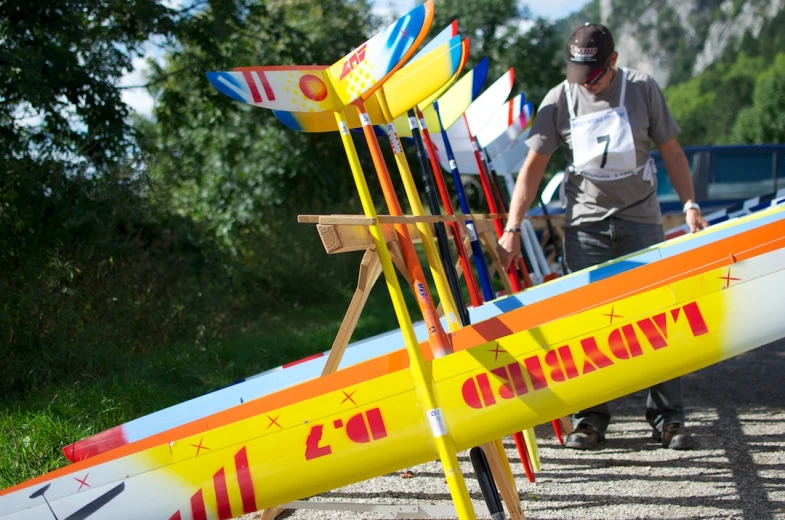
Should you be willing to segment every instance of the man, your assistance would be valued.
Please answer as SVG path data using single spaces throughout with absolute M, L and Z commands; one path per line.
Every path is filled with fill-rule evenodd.
M 566 171 L 562 187 L 566 205 L 563 252 L 566 269 L 573 272 L 634 252 L 665 240 L 662 219 L 656 193 L 656 169 L 650 155 L 651 141 L 658 147 L 670 180 L 684 205 L 686 221 L 693 233 L 708 226 L 694 200 L 694 190 L 686 157 L 675 136 L 679 128 L 667 106 L 660 88 L 649 75 L 636 71 L 616 67 L 618 57 L 610 31 L 602 25 L 588 23 L 572 31 L 566 45 L 566 81 L 552 89 L 543 100 L 526 142 L 530 149 L 516 182 L 505 232 L 499 241 L 499 253 L 506 267 L 520 255 L 520 223 L 535 198 L 550 156 L 561 146 L 571 167 Z M 681 380 L 677 378 L 654 386 L 649 391 L 646 407 L 646 418 L 653 428 L 653 437 L 671 449 L 690 449 L 694 441 L 684 426 Z M 611 415 L 608 403 L 575 413 L 572 418 L 574 431 L 567 439 L 565 446 L 576 449 L 591 449 L 604 439 Z

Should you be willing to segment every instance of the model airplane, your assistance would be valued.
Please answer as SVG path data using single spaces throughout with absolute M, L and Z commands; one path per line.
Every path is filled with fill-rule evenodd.
M 785 284 L 785 208 L 773 208 L 724 226 L 725 238 L 699 246 L 691 242 L 702 234 L 679 239 L 682 252 L 474 324 L 454 335 L 455 354 L 429 362 L 442 416 L 423 417 L 408 369 L 407 352 L 398 351 L 232 408 L 72 465 L 0 492 L 0 518 L 18 520 L 50 518 L 227 518 L 315 494 L 434 459 L 435 453 L 429 439 L 434 431 L 451 436 L 459 450 L 648 387 L 657 382 L 694 371 L 785 336 L 785 325 L 778 314 Z M 86 478 L 91 488 L 78 486 Z
M 321 376 L 328 352 L 323 352 L 264 372 L 224 388 L 139 418 L 66 446 L 63 451 L 69 461 L 78 461 L 141 440 L 181 425 Z M 781 213 L 759 213 L 741 223 L 736 220 L 718 222 L 728 214 L 724 210 L 707 216 L 713 225 L 699 234 L 682 236 L 647 249 L 589 269 L 567 275 L 517 294 L 502 297 L 476 308 L 469 308 L 472 324 L 498 316 L 507 312 L 545 300 L 657 261 L 667 259 L 691 249 L 712 244 L 737 234 L 785 218 Z M 353 343 L 345 352 L 339 368 L 344 369 L 397 350 L 404 343 L 399 329 Z M 424 350 L 427 334 L 424 323 L 420 323 L 414 328 Z M 778 197 L 765 202 L 759 210 L 769 208 L 770 204 L 785 200 L 785 191 Z M 590 295 L 589 304 L 602 301 Z M 756 196 L 754 202 L 761 204 Z M 750 210 L 758 207 L 749 205 Z

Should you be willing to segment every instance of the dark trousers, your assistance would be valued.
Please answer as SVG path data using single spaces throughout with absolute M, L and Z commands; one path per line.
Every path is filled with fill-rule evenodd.
M 614 217 L 610 217 L 600 222 L 576 227 L 568 227 L 564 229 L 564 259 L 565 267 L 568 272 L 578 271 L 640 250 L 664 241 L 664 231 L 662 225 L 654 224 L 641 224 Z M 664 425 L 675 422 L 684 423 L 684 418 L 681 378 L 677 378 L 651 387 L 648 392 L 645 417 L 652 427 L 660 431 Z M 574 428 L 583 423 L 593 424 L 603 436 L 611 419 L 610 406 L 606 403 L 575 413 L 572 418 Z

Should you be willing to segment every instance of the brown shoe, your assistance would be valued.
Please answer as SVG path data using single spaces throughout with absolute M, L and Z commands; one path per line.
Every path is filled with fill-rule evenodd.
M 687 432 L 682 423 L 670 423 L 663 428 L 664 434 L 658 430 L 654 430 L 653 435 L 653 439 L 658 442 L 662 442 L 662 447 L 678 450 L 685 450 L 694 448 L 694 440 L 690 433 Z
M 585 450 L 596 449 L 599 443 L 603 441 L 604 437 L 592 424 L 586 423 L 581 423 L 567 438 L 564 445 L 567 448 Z

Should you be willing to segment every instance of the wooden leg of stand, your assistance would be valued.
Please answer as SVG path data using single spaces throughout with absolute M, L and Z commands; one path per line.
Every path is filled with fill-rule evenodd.
M 485 453 L 493 476 L 511 520 L 526 520 L 521 505 L 520 498 L 504 448 L 500 439 L 492 442 L 484 444 L 482 447 Z
M 411 287 L 413 283 L 412 278 L 406 265 L 400 245 L 396 240 L 387 244 L 389 249 L 393 264 L 395 265 L 399 272 L 405 279 L 409 287 Z
M 332 346 L 323 370 L 322 375 L 330 374 L 336 371 L 344 353 L 369 296 L 372 288 L 382 272 L 381 264 L 375 250 L 367 250 L 362 258 L 357 286 L 340 328 Z
M 464 247 L 466 251 L 467 255 L 467 259 L 471 259 L 473 254 L 473 251 L 471 247 L 471 240 L 467 237 L 465 238 L 464 239 Z
M 261 512 L 260 520 L 274 520 L 281 514 L 286 511 L 285 509 L 277 508 L 272 508 L 270 509 L 266 509 Z
M 565 437 L 569 435 L 573 432 L 573 428 L 571 419 L 569 416 L 565 416 L 560 419 L 562 424 L 563 432 L 563 434 Z

